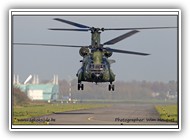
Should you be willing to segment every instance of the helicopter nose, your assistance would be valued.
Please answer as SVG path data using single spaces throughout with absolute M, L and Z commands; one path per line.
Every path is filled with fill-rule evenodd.
M 99 78 L 100 74 L 95 74 L 97 78 L 98 76 Z
M 102 79 L 103 75 L 100 73 L 92 73 L 91 76 L 93 79 Z

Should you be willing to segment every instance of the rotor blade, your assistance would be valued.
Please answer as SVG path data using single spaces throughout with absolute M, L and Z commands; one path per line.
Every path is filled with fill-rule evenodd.
M 137 30 L 150 29 L 164 29 L 175 28 L 179 28 L 177 27 L 142 27 L 140 28 L 104 28 L 104 30 Z
M 116 49 L 108 48 L 104 48 L 108 51 L 119 53 L 133 54 L 136 55 L 142 55 L 147 56 L 145 55 L 150 55 L 150 54 L 138 52 L 129 51 Z
M 108 41 L 103 44 L 104 45 L 111 45 L 116 43 L 126 38 L 131 36 L 136 33 L 140 31 L 134 30 L 132 31 L 131 31 L 120 36 Z
M 62 47 L 72 47 L 76 48 L 85 47 L 83 46 L 69 45 L 65 45 L 51 44 L 42 44 L 28 43 L 12 43 L 15 45 L 26 45 L 39 46 L 49 46 Z M 89 47 L 88 45 L 87 47 Z
M 89 29 L 73 29 L 59 28 L 49 28 L 49 30 L 62 31 L 89 31 Z
M 66 20 L 58 18 L 54 18 L 54 20 L 55 20 L 69 24 L 80 28 L 91 28 L 88 26 L 84 25 L 74 22 L 73 22 Z

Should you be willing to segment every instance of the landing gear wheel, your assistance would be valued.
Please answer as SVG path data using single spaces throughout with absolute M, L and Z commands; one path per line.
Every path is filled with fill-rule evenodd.
M 85 85 L 81 84 L 81 90 L 84 90 L 84 86 Z
M 80 83 L 78 83 L 78 90 L 84 90 L 84 85 Z
M 111 84 L 108 85 L 108 90 L 111 91 L 111 90 L 114 91 L 115 90 L 115 86 Z
M 111 88 L 111 84 L 109 84 L 108 89 L 110 92 Z
M 80 90 L 80 83 L 78 83 L 78 90 Z
M 113 84 L 111 87 L 112 91 L 114 91 L 115 87 Z

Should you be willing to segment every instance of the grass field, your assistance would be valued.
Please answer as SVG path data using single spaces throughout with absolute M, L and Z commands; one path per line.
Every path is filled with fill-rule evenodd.
M 51 114 L 55 112 L 62 112 L 76 110 L 86 109 L 93 108 L 97 108 L 109 106 L 110 105 L 102 104 L 42 104 L 38 105 L 34 105 L 18 106 L 13 107 L 12 113 L 13 111 L 13 116 L 12 118 L 13 124 L 38 124 L 38 123 L 30 121 L 20 121 L 18 120 L 36 117 L 46 115 Z
M 160 115 L 160 119 L 167 121 L 175 122 L 179 121 L 178 120 L 177 105 L 160 105 L 156 106 L 156 109 Z

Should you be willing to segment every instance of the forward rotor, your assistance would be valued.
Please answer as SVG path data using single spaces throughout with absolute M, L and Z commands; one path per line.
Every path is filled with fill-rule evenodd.
M 94 47 L 94 44 L 82 46 L 80 45 L 70 45 L 52 44 L 48 44 L 30 43 L 12 43 L 15 45 L 39 46 L 47 46 L 64 47 L 68 47 L 79 48 L 84 47 L 88 48 L 92 50 L 94 49 L 98 49 L 107 51 L 111 52 L 128 54 L 139 55 L 143 55 L 145 56 L 150 54 L 145 53 L 129 51 L 117 49 L 107 48 L 109 47 L 103 47 L 106 45 L 112 45 L 118 43 L 118 42 L 123 40 L 139 32 L 139 30 L 154 29 L 165 29 L 178 28 L 176 27 L 147 27 L 129 28 L 98 28 L 92 27 L 79 23 L 63 19 L 59 18 L 54 18 L 54 20 L 71 25 L 78 28 L 49 28 L 49 30 L 60 31 L 82 31 L 84 32 L 91 31 L 92 34 L 100 35 L 98 34 L 102 31 L 119 30 L 128 30 L 130 31 L 126 33 L 112 39 L 102 44 L 98 43 L 98 47 Z M 100 36 L 99 37 L 100 39 Z
M 86 25 L 71 21 L 63 19 L 58 18 L 54 18 L 54 20 L 68 24 L 79 28 L 81 29 L 64 28 L 49 28 L 49 30 L 62 31 L 89 31 L 93 32 L 98 31 L 96 32 L 103 31 L 119 30 L 139 30 L 154 29 L 165 29 L 178 28 L 176 27 L 166 27 L 168 26 L 164 27 L 145 27 L 129 28 L 99 28 L 91 27 Z

